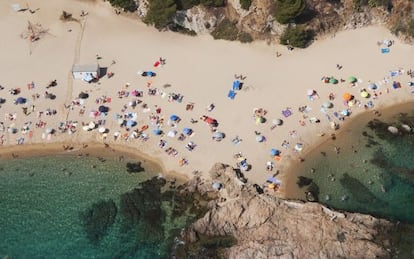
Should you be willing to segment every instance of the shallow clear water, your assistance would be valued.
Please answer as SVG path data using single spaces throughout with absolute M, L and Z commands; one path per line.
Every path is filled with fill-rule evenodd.
M 395 136 L 387 131 L 388 125 L 400 126 L 402 122 L 414 128 L 414 119 L 412 105 L 406 105 L 392 110 L 379 118 L 369 114 L 358 118 L 347 127 L 344 133 L 339 135 L 335 140 L 330 140 L 306 156 L 306 161 L 296 169 L 296 174 L 312 179 L 317 186 L 316 191 L 320 202 L 337 209 L 355 212 L 360 212 L 408 223 L 414 223 L 414 173 L 414 132 L 407 133 L 400 129 L 403 134 Z M 366 123 L 374 119 L 380 120 L 370 127 Z M 308 187 L 299 188 L 299 193 L 304 193 Z M 410 115 L 400 116 L 401 111 Z M 335 151 L 335 147 L 340 149 L 339 155 Z
M 103 162 L 93 157 L 59 156 L 29 158 L 0 161 L 0 257 L 19 258 L 152 258 L 166 257 L 172 238 L 169 234 L 170 229 L 182 227 L 185 221 L 167 222 L 162 221 L 168 218 L 168 210 L 162 213 L 156 208 L 151 210 L 166 217 L 156 218 L 160 215 L 146 215 L 147 218 L 155 217 L 153 224 L 162 225 L 159 235 L 151 236 L 152 232 L 140 231 L 144 229 L 159 229 L 154 228 L 131 225 L 125 220 L 125 207 L 120 206 L 121 195 L 132 191 L 141 182 L 159 173 L 149 172 L 130 174 L 126 172 L 125 162 L 120 162 L 116 159 L 107 159 Z M 91 212 L 92 205 L 103 201 L 113 201 L 117 210 L 116 216 L 112 218 L 105 218 L 103 225 L 94 226 L 99 234 L 88 236 L 85 226 L 85 215 L 99 216 L 99 212 Z

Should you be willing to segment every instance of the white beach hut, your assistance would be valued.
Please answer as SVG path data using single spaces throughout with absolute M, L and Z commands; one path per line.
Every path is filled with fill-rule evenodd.
M 90 64 L 84 65 L 75 64 L 72 68 L 72 74 L 74 79 L 78 79 L 90 82 L 95 79 L 98 79 L 100 75 L 100 69 L 99 64 Z

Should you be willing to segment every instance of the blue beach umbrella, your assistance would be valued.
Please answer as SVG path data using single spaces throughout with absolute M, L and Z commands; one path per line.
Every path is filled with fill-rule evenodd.
M 184 128 L 183 131 L 183 133 L 187 135 L 191 135 L 193 132 L 193 130 L 189 128 Z
M 270 155 L 272 156 L 276 156 L 280 154 L 280 151 L 278 150 L 273 148 L 273 149 L 270 150 Z
M 153 133 L 156 135 L 161 135 L 162 134 L 162 130 L 158 128 L 157 128 L 153 130 Z
M 17 103 L 15 104 L 22 104 L 26 103 L 27 99 L 26 101 L 26 98 L 20 97 L 18 97 L 15 102 Z
M 176 115 L 171 115 L 170 118 L 170 120 L 174 122 L 179 120 L 180 118 Z

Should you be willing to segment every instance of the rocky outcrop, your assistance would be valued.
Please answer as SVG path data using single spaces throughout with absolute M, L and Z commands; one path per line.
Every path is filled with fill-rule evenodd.
M 232 247 L 223 249 L 223 258 L 340 258 L 364 258 L 389 257 L 390 253 L 386 249 L 390 242 L 382 238 L 382 234 L 390 230 L 394 227 L 392 223 L 366 215 L 335 212 L 317 203 L 306 203 L 283 200 L 276 197 L 271 193 L 258 194 L 257 189 L 238 180 L 233 168 L 220 164 L 216 164 L 210 173 L 211 181 L 221 183 L 222 189 L 217 191 L 218 199 L 210 202 L 208 212 L 200 219 L 195 222 L 182 233 L 183 239 L 189 244 L 198 242 L 201 237 L 233 236 L 236 241 Z M 199 179 L 192 182 L 192 190 L 197 190 L 203 192 L 212 191 L 211 183 L 203 184 Z

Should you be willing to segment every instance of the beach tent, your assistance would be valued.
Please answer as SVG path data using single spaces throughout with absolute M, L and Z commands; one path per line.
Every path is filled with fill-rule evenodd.
M 109 107 L 101 105 L 101 107 L 100 105 L 98 109 L 99 111 L 99 112 L 103 113 L 107 113 L 109 111 Z
M 354 83 L 357 82 L 357 78 L 353 76 L 350 76 L 348 79 L 348 80 L 350 83 Z
M 87 99 L 89 96 L 89 94 L 84 92 L 81 92 L 78 96 L 78 98 L 83 99 Z
M 27 101 L 27 99 L 22 97 L 18 97 L 15 101 L 15 104 L 25 104 Z
M 180 118 L 176 115 L 171 115 L 170 118 L 171 121 L 176 122 L 180 120 Z
M 234 100 L 234 99 L 236 95 L 235 91 L 231 90 L 230 89 L 227 96 L 232 100 Z
M 272 148 L 270 151 L 270 156 L 273 156 L 271 157 L 276 156 L 280 154 L 280 151 L 277 149 Z
M 234 91 L 239 90 L 241 90 L 242 84 L 239 80 L 235 80 L 233 83 L 233 89 Z

